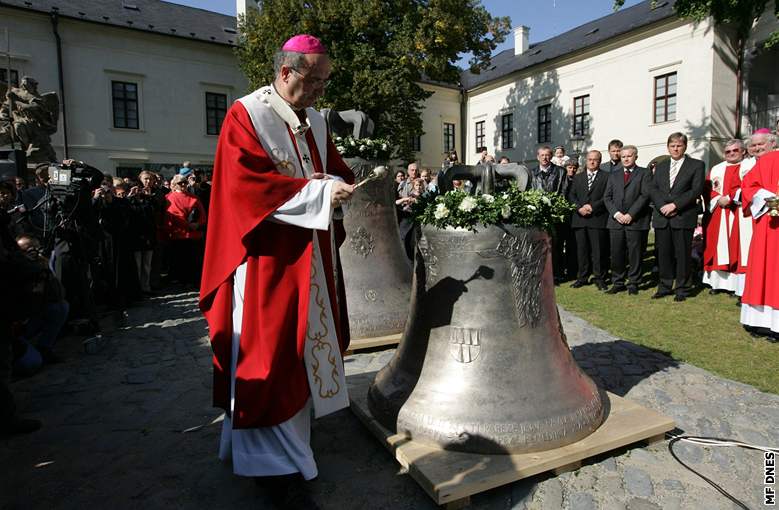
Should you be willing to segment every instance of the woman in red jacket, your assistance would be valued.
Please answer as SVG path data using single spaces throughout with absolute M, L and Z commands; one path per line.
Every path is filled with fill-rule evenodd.
M 171 192 L 166 195 L 167 205 L 164 222 L 165 226 L 164 231 L 169 242 L 170 264 L 170 273 L 171 279 L 186 283 L 199 283 L 202 260 L 203 233 L 207 222 L 205 209 L 200 201 L 195 195 L 188 192 L 186 176 L 175 175 L 171 181 Z

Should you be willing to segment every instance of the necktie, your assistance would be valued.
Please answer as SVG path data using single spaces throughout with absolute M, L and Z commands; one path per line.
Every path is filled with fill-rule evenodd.
M 596 173 L 597 172 L 588 172 L 588 177 L 587 175 L 588 181 L 588 191 L 591 190 L 592 186 Z
M 629 180 L 631 171 L 629 169 L 625 169 L 624 174 L 624 184 L 627 184 Z
M 678 174 L 680 163 L 679 165 L 679 161 L 671 159 L 670 174 L 670 187 L 673 187 L 676 178 Z

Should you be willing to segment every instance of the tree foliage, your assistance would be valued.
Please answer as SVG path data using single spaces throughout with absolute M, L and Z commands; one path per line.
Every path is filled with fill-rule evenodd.
M 744 41 L 748 38 L 754 23 L 761 17 L 772 0 L 676 0 L 674 8 L 679 17 L 701 20 L 711 16 L 716 23 L 730 25 L 736 30 L 738 38 Z M 769 47 L 779 41 L 779 31 L 774 31 L 766 42 L 766 46 Z M 774 10 L 774 15 L 779 20 L 779 1 L 773 0 Z M 618 9 L 624 5 L 624 0 L 615 0 L 613 8 Z
M 254 88 L 269 83 L 273 80 L 272 56 L 290 36 L 300 33 L 308 33 L 319 37 L 328 48 L 333 70 L 330 82 L 318 107 L 329 107 L 337 110 L 356 109 L 366 112 L 376 123 L 376 136 L 386 137 L 399 146 L 402 157 L 411 155 L 410 137 L 423 134 L 421 116 L 422 102 L 431 95 L 418 84 L 424 78 L 454 84 L 458 83 L 460 70 L 454 65 L 461 53 L 471 53 L 470 66 L 472 71 L 477 72 L 488 67 L 491 53 L 510 31 L 510 20 L 506 17 L 492 17 L 478 0 L 260 0 L 259 11 L 252 11 L 238 20 L 242 39 L 237 50 L 240 66 Z

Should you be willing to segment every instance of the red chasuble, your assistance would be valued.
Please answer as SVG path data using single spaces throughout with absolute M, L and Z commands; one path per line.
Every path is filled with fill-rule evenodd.
M 766 213 L 754 220 L 754 227 L 749 256 L 744 293 L 741 302 L 756 306 L 766 305 L 775 310 L 779 310 L 779 218 Z M 745 204 L 750 203 L 758 190 L 764 189 L 773 194 L 779 194 L 779 152 L 773 151 L 762 156 L 752 170 L 744 177 L 742 185 L 742 195 Z
M 307 325 L 312 253 L 312 230 L 264 220 L 306 185 L 307 179 L 289 177 L 279 173 L 260 143 L 248 113 L 240 102 L 235 102 L 227 114 L 222 125 L 215 160 L 204 264 L 200 293 L 200 307 L 207 319 L 214 357 L 214 404 L 229 413 L 232 330 L 233 275 L 238 266 L 246 262 L 247 268 L 242 327 L 236 373 L 233 428 L 252 428 L 276 425 L 294 416 L 305 404 L 310 394 L 303 359 L 303 351 Z M 343 352 L 350 343 L 343 281 L 334 282 L 332 265 L 341 263 L 332 260 L 330 232 L 317 231 L 339 343 Z M 342 177 L 348 183 L 354 183 L 354 177 L 328 136 L 327 173 Z M 315 172 L 324 172 L 314 138 L 310 129 L 306 134 Z M 344 240 L 342 222 L 334 222 L 337 246 Z
M 705 244 L 703 262 L 704 271 L 721 271 L 734 272 L 738 269 L 739 253 L 739 228 L 737 212 L 737 208 L 733 202 L 741 185 L 739 174 L 740 164 L 726 166 L 723 176 L 715 176 L 713 181 L 711 173 L 716 167 L 710 171 L 705 183 L 704 198 L 708 196 L 709 200 L 717 199 L 722 196 L 728 196 L 731 201 L 730 205 L 724 208 L 717 205 L 711 213 L 707 212 L 704 217 L 704 226 Z M 726 238 L 728 264 L 721 264 L 718 255 L 718 245 L 720 244 L 721 222 L 726 222 L 725 230 Z

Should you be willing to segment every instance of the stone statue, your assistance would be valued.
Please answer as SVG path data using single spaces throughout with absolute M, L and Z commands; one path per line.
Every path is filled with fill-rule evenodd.
M 59 100 L 56 92 L 39 93 L 37 80 L 26 76 L 22 78 L 21 87 L 12 87 L 3 94 L 5 87 L 0 85 L 0 95 L 4 96 L 5 100 L 0 107 L 0 146 L 9 145 L 17 141 L 26 152 L 28 161 L 34 163 L 49 162 L 57 160 L 56 154 L 51 144 L 50 136 L 56 132 L 59 115 Z

